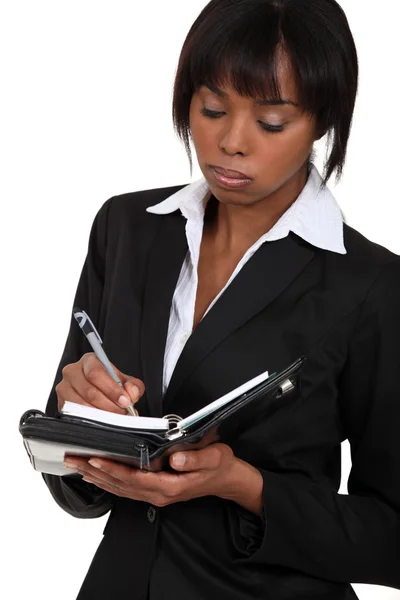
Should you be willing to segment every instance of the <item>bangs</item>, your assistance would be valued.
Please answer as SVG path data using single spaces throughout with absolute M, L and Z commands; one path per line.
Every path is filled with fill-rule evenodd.
M 188 61 L 188 71 L 190 88 L 195 92 L 202 85 L 212 88 L 230 85 L 239 95 L 250 98 L 282 100 L 277 73 L 278 55 L 278 50 L 284 50 L 283 41 L 279 31 L 279 15 L 273 11 L 268 11 L 268 18 L 261 22 L 258 11 L 248 11 L 244 17 L 233 21 L 229 32 L 222 33 L 219 27 L 209 30 L 204 37 L 200 36 L 198 42 L 194 45 Z

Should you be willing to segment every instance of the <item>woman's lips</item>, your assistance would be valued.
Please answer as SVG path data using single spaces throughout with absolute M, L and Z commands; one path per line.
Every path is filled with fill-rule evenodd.
M 246 186 L 250 184 L 252 180 L 248 178 L 228 177 L 224 175 L 217 169 L 212 167 L 212 171 L 217 182 L 221 185 L 225 187 L 232 188 L 240 188 Z
M 243 180 L 246 179 L 251 179 L 251 177 L 244 173 L 239 171 L 232 170 L 228 170 L 221 167 L 211 165 L 211 167 L 222 175 L 229 178 L 239 179 Z

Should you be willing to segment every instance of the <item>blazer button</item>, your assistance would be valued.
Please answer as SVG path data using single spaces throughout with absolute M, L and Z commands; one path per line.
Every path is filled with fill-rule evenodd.
M 153 524 L 156 518 L 156 509 L 152 506 L 150 506 L 147 512 L 147 515 L 148 521 Z

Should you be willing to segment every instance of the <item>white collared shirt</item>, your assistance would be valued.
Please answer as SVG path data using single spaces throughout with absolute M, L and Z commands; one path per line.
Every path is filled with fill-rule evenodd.
M 188 246 L 188 251 L 182 266 L 172 301 L 167 338 L 164 356 L 163 387 L 164 395 L 179 357 L 192 332 L 198 281 L 197 270 L 203 230 L 204 215 L 210 189 L 205 178 L 202 178 L 186 186 L 156 205 L 147 208 L 148 212 L 164 215 L 180 209 L 182 214 L 187 220 L 185 228 Z M 320 188 L 322 179 L 315 165 L 311 163 L 310 173 L 305 186 L 295 201 L 270 230 L 259 238 L 246 252 L 237 265 L 225 286 L 213 300 L 208 307 L 202 318 L 208 313 L 245 264 L 264 242 L 285 238 L 291 231 L 316 247 L 341 254 L 346 254 L 343 238 L 343 219 L 341 211 L 333 195 L 327 187 Z

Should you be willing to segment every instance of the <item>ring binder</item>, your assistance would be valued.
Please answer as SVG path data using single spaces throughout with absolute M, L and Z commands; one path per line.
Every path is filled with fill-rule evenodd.
M 171 441 L 172 440 L 178 439 L 178 438 L 183 436 L 184 432 L 184 430 L 182 430 L 178 427 L 174 427 L 165 433 L 165 435 L 167 438 L 167 439 Z
M 176 424 L 184 419 L 178 415 L 172 414 L 168 414 L 163 417 L 169 421 L 170 426 L 176 425 Z

